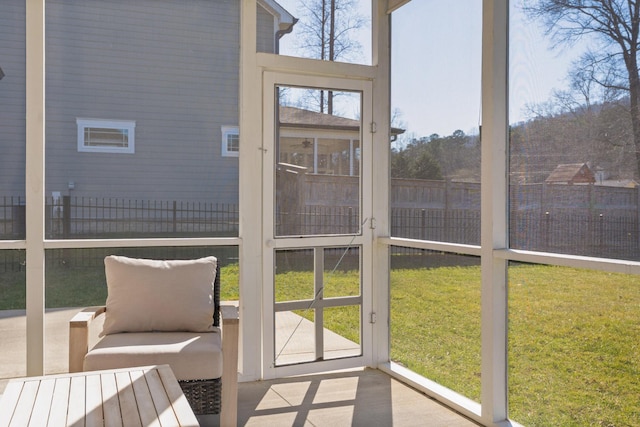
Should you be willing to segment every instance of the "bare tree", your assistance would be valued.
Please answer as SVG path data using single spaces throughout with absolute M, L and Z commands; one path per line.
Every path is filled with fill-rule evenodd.
M 361 52 L 361 44 L 353 38 L 353 32 L 363 27 L 366 23 L 366 19 L 357 12 L 357 0 L 306 0 L 303 5 L 303 15 L 298 25 L 301 29 L 298 48 L 306 56 L 313 58 L 331 61 L 347 60 L 352 59 Z M 326 112 L 332 115 L 334 108 L 333 104 L 334 94 L 330 91 L 318 91 L 319 98 L 317 102 L 320 112 Z
M 551 37 L 556 46 L 574 44 L 585 37 L 594 43 L 580 58 L 574 65 L 574 70 L 582 70 L 581 80 L 587 79 L 602 87 L 608 95 L 623 93 L 629 97 L 629 107 L 636 161 L 636 176 L 640 176 L 640 74 L 638 70 L 638 54 L 640 38 L 640 2 L 635 0 L 532 0 L 525 3 L 524 9 L 530 17 L 541 20 L 545 26 L 547 35 Z

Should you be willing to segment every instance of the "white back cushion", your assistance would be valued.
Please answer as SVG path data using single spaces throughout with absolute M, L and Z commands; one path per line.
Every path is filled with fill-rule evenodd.
M 213 291 L 217 262 L 216 257 L 209 257 L 193 260 L 160 260 L 138 259 L 119 256 L 109 256 L 104 259 L 108 292 L 103 335 L 125 332 L 175 331 L 198 332 L 209 332 L 214 330 L 213 325 L 214 298 Z

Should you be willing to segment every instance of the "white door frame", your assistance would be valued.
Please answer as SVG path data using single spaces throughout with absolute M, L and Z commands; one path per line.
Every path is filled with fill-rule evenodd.
M 372 296 L 373 292 L 373 228 L 375 223 L 372 219 L 372 198 L 373 191 L 372 150 L 373 146 L 371 129 L 373 104 L 372 99 L 373 88 L 370 80 L 303 75 L 268 71 L 263 74 L 263 166 L 262 194 L 263 198 L 262 208 L 263 226 L 263 319 L 262 326 L 263 346 L 263 379 L 274 378 L 365 366 L 371 366 L 373 362 L 373 325 L 370 321 L 373 310 Z M 299 237 L 274 237 L 275 210 L 274 203 L 275 181 L 275 87 L 279 85 L 328 89 L 360 92 L 362 96 L 361 125 L 361 205 L 362 235 L 348 235 Z M 291 249 L 325 247 L 346 247 L 356 246 L 360 248 L 361 264 L 361 314 L 362 335 L 361 340 L 362 355 L 341 359 L 324 360 L 293 365 L 275 366 L 275 337 L 274 278 L 275 250 L 280 249 Z

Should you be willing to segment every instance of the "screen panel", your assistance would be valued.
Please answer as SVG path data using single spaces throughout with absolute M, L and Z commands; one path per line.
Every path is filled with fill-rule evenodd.
M 480 125 L 481 30 L 482 2 L 478 0 L 466 0 L 453 2 L 431 1 L 411 1 L 392 13 L 391 108 L 391 186 L 390 203 L 392 236 L 416 239 L 480 245 Z
M 161 7 L 154 1 L 119 2 L 90 0 L 79 4 L 68 0 L 56 0 L 47 3 L 46 14 L 46 222 L 47 237 L 55 239 L 143 237 L 210 237 L 238 235 L 238 155 L 243 143 L 238 136 L 239 2 L 196 0 L 164 3 Z
M 276 87 L 277 99 L 275 173 L 275 237 L 325 235 L 357 234 L 361 232 L 361 204 L 362 182 L 361 174 L 362 94 L 358 92 L 335 90 L 328 88 L 305 88 L 280 85 Z
M 586 22 L 584 30 L 575 29 L 575 40 L 571 43 L 562 38 L 576 23 L 524 1 L 511 3 L 510 43 L 509 120 L 510 125 L 509 170 L 510 247 L 518 249 L 576 255 L 634 260 L 640 259 L 638 216 L 638 162 L 636 144 L 639 136 L 630 104 L 629 71 L 622 62 L 619 45 L 603 33 L 588 31 L 590 17 L 583 8 L 574 9 L 576 22 Z M 599 6 L 593 10 L 599 16 L 609 13 Z M 631 16 L 621 13 L 619 22 L 629 22 Z M 570 10 L 563 6 L 557 12 Z M 559 17 L 552 26 L 553 16 Z
M 481 292 L 480 258 L 474 257 L 393 246 L 390 259 L 390 354 L 391 360 L 476 402 L 480 402 L 481 342 L 480 296 Z

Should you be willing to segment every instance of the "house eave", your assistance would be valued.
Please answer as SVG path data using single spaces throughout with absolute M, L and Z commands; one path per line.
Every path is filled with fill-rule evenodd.
M 291 29 L 293 25 L 297 22 L 297 19 L 292 15 L 278 3 L 274 0 L 257 0 L 260 5 L 277 19 L 278 23 L 278 27 L 280 31 L 287 31 Z

